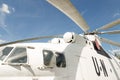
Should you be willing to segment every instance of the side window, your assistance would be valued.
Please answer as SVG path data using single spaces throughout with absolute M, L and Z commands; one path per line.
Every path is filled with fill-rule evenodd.
M 57 52 L 53 53 L 52 51 L 48 50 L 43 50 L 43 55 L 44 65 L 48 66 L 52 66 L 53 65 L 54 67 L 55 64 L 53 63 L 56 63 L 56 66 L 59 67 L 66 67 L 66 62 L 64 54 L 62 53 Z
M 49 66 L 51 61 L 53 57 L 53 52 L 48 50 L 43 50 L 43 53 L 44 65 Z
M 12 63 L 26 63 L 27 61 L 27 55 L 26 48 L 18 47 L 16 48 L 15 48 L 9 57 L 8 56 L 7 62 Z
M 65 57 L 63 53 L 60 53 L 56 52 L 56 66 L 59 67 L 66 67 L 66 62 Z

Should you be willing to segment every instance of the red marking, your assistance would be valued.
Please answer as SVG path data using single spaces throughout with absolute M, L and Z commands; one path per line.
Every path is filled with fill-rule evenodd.
M 100 46 L 97 40 L 98 39 L 95 39 L 95 43 L 98 50 L 100 50 Z

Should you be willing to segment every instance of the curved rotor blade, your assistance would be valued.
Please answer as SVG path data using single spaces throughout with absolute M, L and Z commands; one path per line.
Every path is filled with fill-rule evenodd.
M 112 30 L 114 31 L 109 31 L 97 32 L 93 32 L 93 34 L 120 34 L 120 30 Z
M 105 30 L 113 27 L 119 24 L 120 24 L 120 19 L 117 20 L 112 22 L 101 27 L 95 30 L 98 30 L 96 31 L 101 30 Z
M 53 36 L 43 36 L 31 38 L 24 39 L 15 41 L 5 43 L 1 44 L 0 43 L 0 47 L 8 45 L 13 44 L 24 42 L 36 40 L 44 39 L 53 38 L 60 37 L 62 35 L 55 35 Z
M 112 31 L 108 31 L 102 32 L 99 34 L 120 34 L 120 30 L 114 30 Z
M 90 29 L 89 28 L 86 22 L 85 21 L 76 9 L 72 4 L 70 1 L 71 0 L 47 0 L 47 1 L 58 9 L 66 15 L 72 20 L 85 32 L 86 32 Z
M 116 46 L 120 47 L 120 43 L 112 41 L 108 39 L 99 37 L 99 40 L 106 43 Z

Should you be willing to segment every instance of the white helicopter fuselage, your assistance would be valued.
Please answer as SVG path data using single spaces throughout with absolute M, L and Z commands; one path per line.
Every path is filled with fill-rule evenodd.
M 54 41 L 50 43 L 27 43 L 17 44 L 6 46 L 8 47 L 12 47 L 11 52 L 10 50 L 8 54 L 3 60 L 1 56 L 0 69 L 0 80 L 45 80 L 120 80 L 120 61 L 116 58 L 113 56 L 106 53 L 102 48 L 100 44 L 99 46 L 101 49 L 100 49 L 96 46 L 97 44 L 90 40 L 80 35 L 79 36 L 77 35 L 74 40 L 71 39 L 72 41 L 68 43 L 63 41 L 60 39 L 59 38 L 57 42 Z M 27 55 L 23 55 L 22 52 L 25 54 Z
M 104 38 L 98 37 L 97 34 L 116 34 L 120 33 L 120 30 L 111 31 L 105 32 L 99 32 L 99 30 L 105 30 L 111 28 L 116 25 L 120 23 L 120 19 L 111 23 L 101 27 L 92 32 L 89 33 L 89 27 L 85 21 L 74 6 L 72 4 L 69 0 L 47 0 L 47 1 L 61 11 L 80 27 L 84 32 L 86 34 L 80 35 L 73 33 L 69 33 L 69 32 L 64 35 L 63 38 L 55 38 L 49 42 L 47 43 L 27 43 L 13 44 L 15 43 L 23 42 L 28 41 L 42 39 L 50 38 L 56 36 L 47 36 L 31 38 L 21 40 L 0 44 L 0 47 L 5 46 L 6 47 L 0 49 L 0 80 L 120 80 L 120 62 L 117 58 L 112 55 L 107 53 L 102 47 L 100 41 L 97 39 L 101 39 L 101 41 L 120 47 L 120 44 Z M 10 45 L 8 44 L 12 44 L 13 45 Z

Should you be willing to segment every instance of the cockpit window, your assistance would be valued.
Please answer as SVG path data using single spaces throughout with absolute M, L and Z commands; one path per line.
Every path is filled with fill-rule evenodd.
M 4 60 L 6 56 L 10 53 L 13 48 L 14 47 L 5 47 L 4 49 L 0 51 L 0 60 Z
M 49 66 L 53 56 L 53 52 L 48 50 L 43 50 L 44 63 L 46 66 Z
M 56 52 L 56 66 L 59 67 L 66 67 L 66 62 L 65 57 L 63 53 L 60 53 Z
M 27 55 L 26 48 L 16 47 L 18 48 L 15 48 L 11 54 L 6 61 L 6 62 L 11 63 L 26 63 L 27 61 Z

